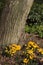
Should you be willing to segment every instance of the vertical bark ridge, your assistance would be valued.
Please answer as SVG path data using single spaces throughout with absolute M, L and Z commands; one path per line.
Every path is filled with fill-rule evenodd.
M 2 45 L 13 43 L 18 43 L 18 41 L 20 38 L 21 33 L 24 29 L 26 21 L 27 15 L 29 14 L 33 1 L 34 0 L 29 1 L 31 0 L 9 0 L 9 4 L 5 6 L 5 9 L 3 10 L 1 22 L 0 31 L 0 44 L 4 44 Z

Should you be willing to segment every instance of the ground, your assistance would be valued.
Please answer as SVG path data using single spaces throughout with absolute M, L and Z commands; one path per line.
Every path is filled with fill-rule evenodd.
M 4 56 L 1 54 L 2 52 L 1 51 L 4 49 L 0 48 L 0 65 L 20 65 L 20 61 L 16 61 L 18 58 L 21 59 L 21 56 L 20 55 L 18 55 L 18 53 L 13 56 L 13 57 L 6 57 L 6 56 Z M 20 40 L 19 43 L 21 43 L 21 46 L 25 45 L 26 43 L 28 43 L 29 41 L 33 41 L 38 44 L 40 47 L 43 47 L 43 39 L 39 38 L 37 35 L 28 34 L 28 33 L 25 33 L 23 37 L 23 34 L 21 34 L 21 38 Z M 41 60 L 42 62 L 38 61 L 38 65 L 43 65 L 43 56 Z M 22 50 L 19 52 L 19 54 L 21 54 L 22 55 Z M 22 63 L 21 65 L 23 65 Z M 16 64 L 15 63 L 16 63 Z M 17 64 L 18 63 L 18 64 Z

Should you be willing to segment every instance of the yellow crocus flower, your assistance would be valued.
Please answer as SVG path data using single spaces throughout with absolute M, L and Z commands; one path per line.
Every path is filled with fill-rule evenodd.
M 29 54 L 33 54 L 33 50 L 27 50 L 28 55 Z
M 31 61 L 33 58 L 33 56 L 30 56 Z
M 27 43 L 33 45 L 35 43 L 32 41 L 30 41 Z
M 43 56 L 43 51 L 41 53 Z
M 40 52 L 42 52 L 43 50 L 42 48 L 36 49 Z
M 22 60 L 24 61 L 23 62 L 27 64 L 29 61 L 30 60 L 26 58 Z
M 19 45 L 17 45 L 16 50 L 20 50 L 21 48 L 21 46 Z

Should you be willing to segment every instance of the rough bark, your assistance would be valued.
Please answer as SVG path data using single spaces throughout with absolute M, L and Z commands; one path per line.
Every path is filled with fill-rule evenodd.
M 2 17 L 1 15 L 0 28 L 0 44 L 6 45 L 5 44 L 18 43 L 18 41 L 20 38 L 21 34 L 24 29 L 24 28 L 26 21 L 27 15 L 29 14 L 31 6 L 32 6 L 33 0 L 8 0 L 6 4 L 4 9 L 3 10 Z

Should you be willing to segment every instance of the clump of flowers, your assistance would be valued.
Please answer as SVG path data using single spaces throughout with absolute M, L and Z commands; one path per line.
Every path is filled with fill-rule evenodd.
M 37 43 L 36 43 L 32 41 L 28 42 L 27 46 L 28 44 L 27 49 L 29 49 L 30 48 L 33 52 L 34 54 L 37 50 L 38 53 L 43 55 L 43 49 L 38 46 Z
M 16 56 L 15 61 L 16 61 L 18 65 L 20 64 L 25 65 L 32 65 L 33 64 L 34 65 L 38 65 L 38 63 L 36 57 L 43 57 L 43 49 L 41 48 L 40 47 L 37 43 L 33 41 L 29 41 L 28 43 L 23 45 L 23 47 L 19 46 L 21 45 L 14 44 L 10 44 L 10 45 L 5 47 L 3 51 L 3 54 L 7 56 L 11 56 L 9 57 L 13 56 L 12 57 L 15 55 Z M 18 51 L 20 52 L 17 52 Z M 35 63 L 36 64 L 34 64 L 34 63 Z M 15 65 L 16 65 L 16 64 L 15 63 Z
M 22 61 L 25 63 L 29 63 L 25 61 L 28 59 L 29 59 L 29 61 L 33 60 L 37 57 L 35 56 L 41 56 L 42 55 L 43 57 L 43 49 L 38 46 L 35 42 L 31 41 L 29 41 L 26 45 L 25 43 L 25 48 L 24 46 L 25 50 L 23 50 L 23 54 L 25 58 L 28 58 Z
M 15 53 L 21 49 L 21 46 L 16 44 L 10 44 L 10 45 L 5 47 L 4 50 L 4 55 L 8 55 L 6 56 L 10 55 L 8 56 L 13 56 Z

